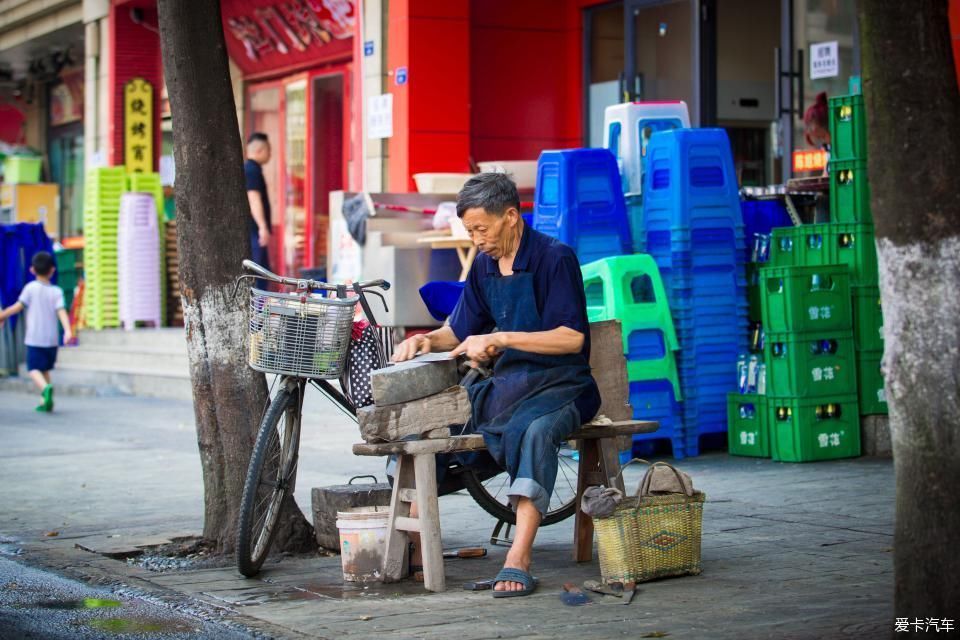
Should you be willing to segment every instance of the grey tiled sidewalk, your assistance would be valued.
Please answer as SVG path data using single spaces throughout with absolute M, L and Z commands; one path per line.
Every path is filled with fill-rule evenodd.
M 440 498 L 445 547 L 487 544 L 491 552 L 487 559 L 447 561 L 448 591 L 429 595 L 413 582 L 358 589 L 342 583 L 338 558 L 285 558 L 271 563 L 257 579 L 243 579 L 231 568 L 155 574 L 73 548 L 75 543 L 95 547 L 111 535 L 131 544 L 147 538 L 199 533 L 202 490 L 190 405 L 125 398 L 64 398 L 59 421 L 42 421 L 22 395 L 0 393 L 0 408 L 14 421 L 0 425 L 6 448 L 0 455 L 0 483 L 17 483 L 18 492 L 0 492 L 0 515 L 0 533 L 18 539 L 27 557 L 54 558 L 54 563 L 157 589 L 160 594 L 203 602 L 278 637 L 367 638 L 636 638 L 658 631 L 675 638 L 873 638 L 889 635 L 894 628 L 892 555 L 894 496 L 892 461 L 866 458 L 798 466 L 713 453 L 679 463 L 709 497 L 704 509 L 703 575 L 643 584 L 630 607 L 598 594 L 587 608 L 569 608 L 559 601 L 562 582 L 599 578 L 598 563 L 576 565 L 571 561 L 572 519 L 542 530 L 535 549 L 534 569 L 541 586 L 532 597 L 495 601 L 488 592 L 462 592 L 461 582 L 494 576 L 506 550 L 487 543 L 494 522 L 465 494 Z M 309 400 L 316 412 L 307 416 L 298 499 L 305 510 L 308 487 L 342 482 L 348 474 L 382 470 L 379 461 L 346 456 L 357 429 Z M 28 469 L 42 479 L 35 483 L 16 482 Z M 60 527 L 58 538 L 43 538 L 42 529 Z M 636 484 L 641 471 L 629 469 L 628 486 Z

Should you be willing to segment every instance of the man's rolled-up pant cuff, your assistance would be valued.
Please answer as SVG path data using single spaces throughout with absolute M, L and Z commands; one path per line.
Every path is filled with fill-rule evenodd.
M 532 501 L 543 518 L 549 507 L 550 496 L 540 484 L 533 480 L 528 478 L 517 478 L 511 485 L 508 494 L 512 508 L 516 511 L 519 497 L 524 497 L 528 498 Z

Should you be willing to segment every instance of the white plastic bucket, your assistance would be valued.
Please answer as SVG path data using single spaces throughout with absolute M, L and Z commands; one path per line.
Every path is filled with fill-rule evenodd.
M 388 527 L 389 507 L 362 507 L 343 512 L 337 512 L 336 525 L 339 531 L 340 548 L 344 580 L 351 582 L 365 582 L 380 581 Z

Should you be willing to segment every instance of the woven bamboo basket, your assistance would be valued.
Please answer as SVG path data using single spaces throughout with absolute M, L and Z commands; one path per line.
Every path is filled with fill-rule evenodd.
M 680 479 L 680 474 L 673 466 L 663 462 L 656 462 L 649 467 L 637 490 L 637 495 L 624 498 L 613 514 L 605 518 L 594 518 L 594 525 L 597 536 L 602 577 L 605 582 L 640 582 L 669 577 L 701 574 L 701 560 L 702 512 L 705 494 L 701 492 L 649 495 L 651 473 L 656 466 L 666 466 L 673 470 Z M 647 462 L 635 458 L 623 468 L 636 461 Z

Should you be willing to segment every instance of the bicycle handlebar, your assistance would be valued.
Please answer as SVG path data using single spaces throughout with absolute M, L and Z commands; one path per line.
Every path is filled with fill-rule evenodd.
M 263 279 L 300 289 L 317 289 L 336 292 L 344 289 L 349 290 L 375 288 L 380 288 L 385 291 L 390 289 L 390 283 L 382 279 L 359 282 L 351 285 L 335 285 L 315 280 L 299 278 L 290 278 L 277 275 L 249 259 L 245 259 L 242 264 L 244 269 L 252 272 Z

